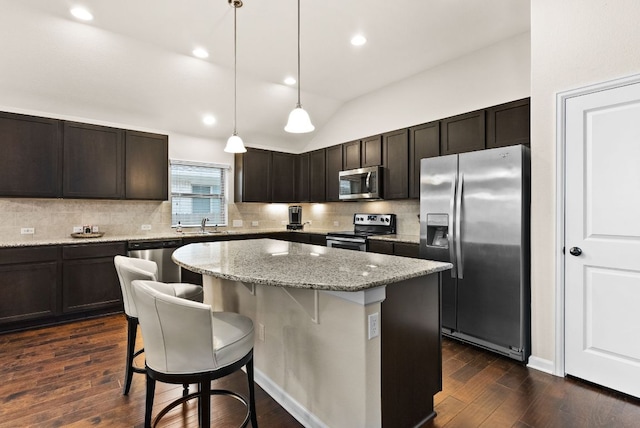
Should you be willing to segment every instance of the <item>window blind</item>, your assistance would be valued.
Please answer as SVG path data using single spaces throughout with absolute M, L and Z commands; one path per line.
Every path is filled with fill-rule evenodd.
M 208 218 L 207 224 L 225 226 L 227 225 L 227 205 L 226 184 L 228 167 L 211 164 L 192 163 L 183 161 L 171 161 L 171 190 L 172 212 L 172 225 L 176 226 L 179 221 L 182 226 L 200 226 L 202 218 Z

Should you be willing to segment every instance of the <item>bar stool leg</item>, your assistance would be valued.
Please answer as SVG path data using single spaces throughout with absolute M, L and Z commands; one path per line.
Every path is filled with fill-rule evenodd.
M 253 358 L 253 357 L 247 362 L 246 367 L 248 381 L 249 393 L 249 407 L 251 416 L 251 423 L 253 428 L 258 428 L 257 417 L 255 402 L 254 376 Z
M 135 345 L 137 333 L 138 320 L 139 319 L 127 316 L 127 323 L 128 327 L 127 338 L 127 349 L 125 375 L 125 383 L 123 393 L 123 395 L 128 395 L 131 386 L 133 374 L 134 373 L 133 362 L 135 355 Z

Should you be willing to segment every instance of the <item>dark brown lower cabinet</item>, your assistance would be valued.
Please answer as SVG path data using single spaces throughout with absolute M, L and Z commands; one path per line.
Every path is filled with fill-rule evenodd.
M 126 255 L 126 243 L 118 243 L 93 244 L 85 245 L 69 245 L 63 246 L 62 305 L 62 313 L 69 313 L 108 308 L 119 308 L 122 304 L 122 296 L 118 278 L 113 261 L 114 255 Z
M 4 330 L 4 326 L 26 321 L 50 318 L 56 315 L 58 271 L 58 247 L 52 246 L 50 247 L 32 247 L 0 249 L 0 331 Z
M 368 247 L 366 251 L 376 253 L 393 255 L 393 242 L 389 241 L 368 240 Z
M 394 255 L 413 258 L 419 258 L 419 245 L 416 243 L 396 242 L 371 239 L 372 240 L 368 240 L 368 251 L 376 253 Z

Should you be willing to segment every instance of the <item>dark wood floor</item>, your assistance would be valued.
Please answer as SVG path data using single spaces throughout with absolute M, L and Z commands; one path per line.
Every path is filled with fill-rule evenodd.
M 0 335 L 0 365 L 2 372 L 0 387 L 0 428 L 29 427 L 142 427 L 144 407 L 144 377 L 136 374 L 129 397 L 121 396 L 126 336 L 126 323 L 122 314 L 32 331 Z M 438 417 L 423 427 L 640 427 L 640 401 L 575 380 L 559 378 L 529 369 L 510 360 L 457 342 L 445 340 L 443 347 L 443 391 L 434 398 Z M 259 426 L 284 428 L 301 426 L 260 388 L 256 387 Z M 237 426 L 242 417 L 243 408 L 236 401 L 228 398 L 214 398 L 212 408 L 213 427 Z M 198 426 L 194 402 L 165 417 L 161 426 L 178 428 Z M 181 394 L 181 386 L 159 384 L 156 393 L 155 411 Z M 216 382 L 215 386 L 236 390 L 246 395 L 244 373 L 240 372 Z

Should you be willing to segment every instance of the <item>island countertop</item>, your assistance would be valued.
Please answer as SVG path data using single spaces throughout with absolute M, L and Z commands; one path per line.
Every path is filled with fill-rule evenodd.
M 233 281 L 284 287 L 336 291 L 360 291 L 450 269 L 452 265 L 448 263 L 349 250 L 268 239 L 229 241 L 189 244 L 176 250 L 172 257 L 177 264 L 194 272 Z

